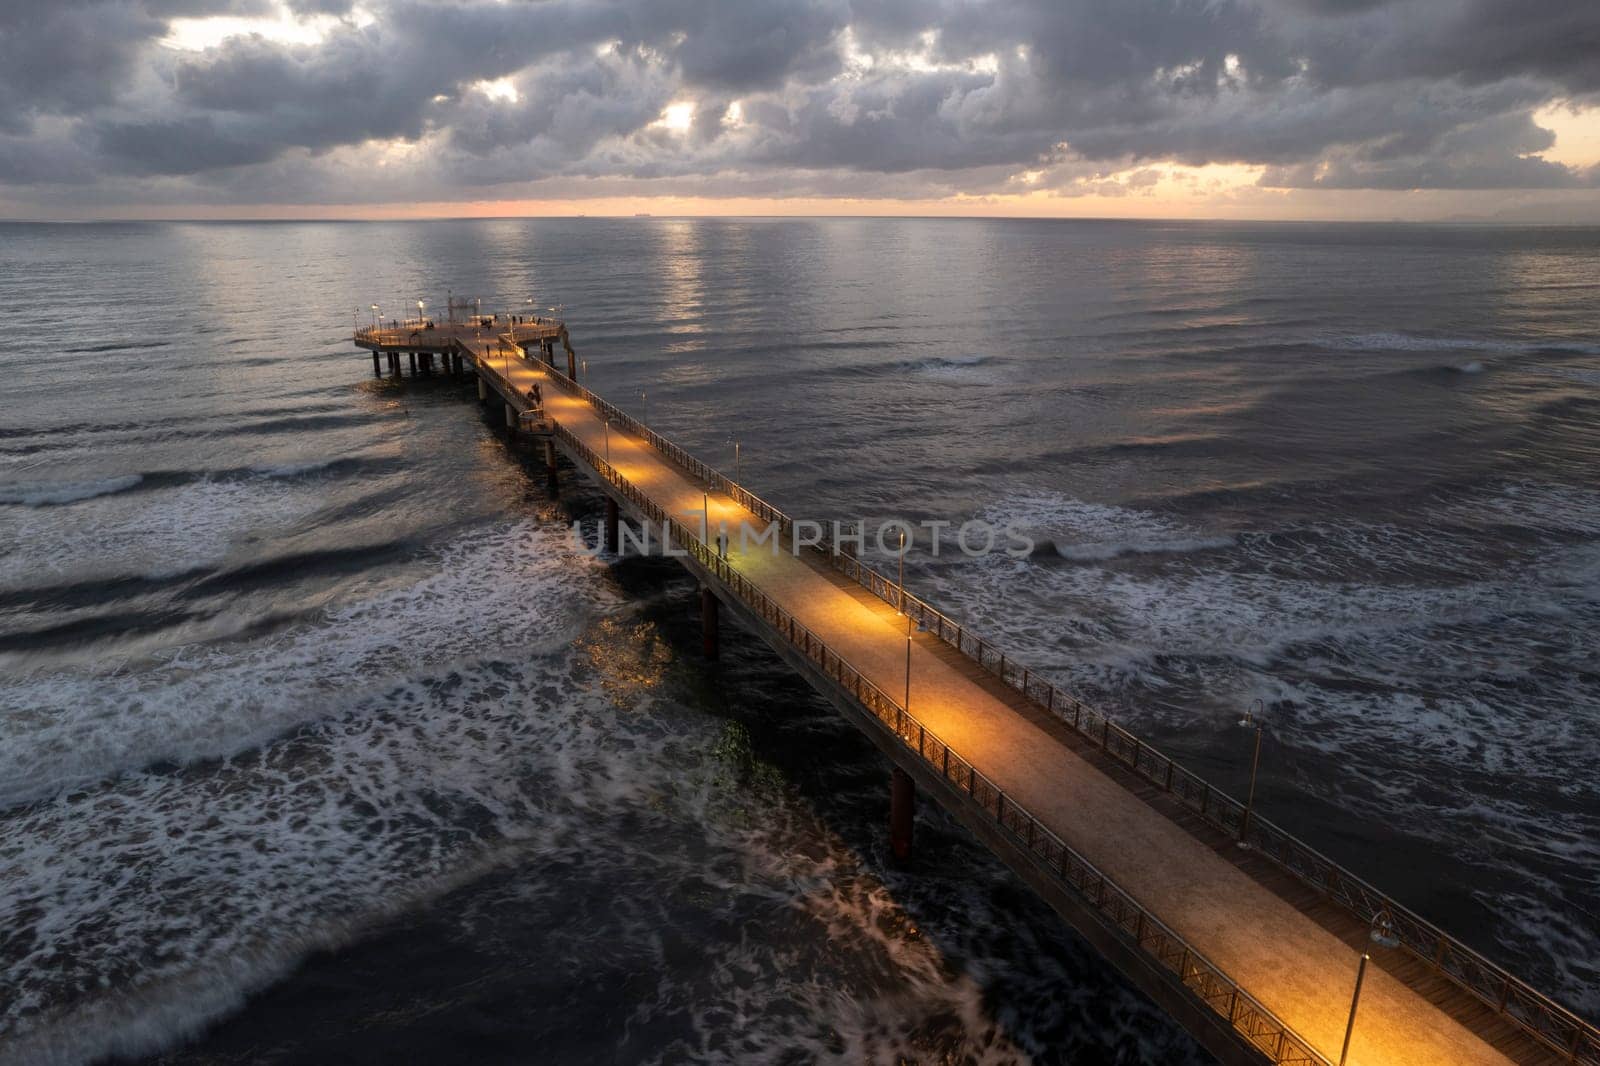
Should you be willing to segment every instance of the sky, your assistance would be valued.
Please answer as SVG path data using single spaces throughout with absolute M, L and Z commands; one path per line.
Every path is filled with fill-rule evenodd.
M 1600 223 L 1600 0 L 0 0 L 0 218 L 405 217 L 606 214 L 862 214 L 1417 220 Z

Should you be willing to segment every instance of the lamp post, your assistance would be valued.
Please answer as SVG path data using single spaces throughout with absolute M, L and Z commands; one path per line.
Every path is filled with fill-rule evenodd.
M 373 317 L 373 324 L 374 330 L 378 328 L 381 315 L 379 305 L 374 303 L 369 306 Z
M 1258 699 L 1239 721 L 1238 725 L 1242 728 L 1254 730 L 1253 753 L 1246 805 L 1240 823 L 1238 846 L 1242 848 L 1249 848 L 1246 836 L 1253 808 L 1253 801 L 1257 779 L 1263 727 L 1255 712 L 1264 708 L 1263 700 Z
M 644 424 L 648 426 L 649 421 L 648 412 L 647 395 L 645 391 L 641 391 L 641 406 Z
M 903 707 L 906 713 L 910 714 L 911 673 L 912 631 L 913 627 L 911 617 L 907 615 L 905 674 L 905 683 Z
M 1345 1034 L 1338 1065 L 1345 1066 L 1347 1059 L 1367 965 L 1371 958 L 1370 952 L 1364 951 L 1361 955 Z M 1369 934 L 1372 943 L 1382 948 L 1394 948 L 1400 946 L 1400 939 L 1395 930 L 1389 910 L 1386 905 L 1374 916 Z
M 734 441 L 735 467 L 735 482 L 740 481 L 740 442 Z
M 900 530 L 898 561 L 898 592 L 897 613 L 905 613 L 904 565 L 906 552 L 905 545 L 906 538 L 904 529 Z
M 425 302 L 421 299 L 417 299 L 416 304 L 418 311 L 418 328 L 420 329 L 423 324 L 423 314 L 425 306 Z
M 588 376 L 587 373 L 587 360 L 584 358 L 581 362 L 582 376 L 583 384 L 586 386 Z
M 1346 1066 L 1347 1058 L 1365 973 L 1370 957 L 1369 953 L 1363 952 L 1360 959 L 1346 1030 L 1339 1060 L 1339 1066 Z

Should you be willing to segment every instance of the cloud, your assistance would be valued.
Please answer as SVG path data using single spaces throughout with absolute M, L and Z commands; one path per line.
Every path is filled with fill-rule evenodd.
M 182 199 L 247 203 L 315 197 L 346 203 L 383 194 L 442 200 L 524 192 L 534 184 L 578 196 L 593 188 L 680 182 L 707 195 L 983 195 L 1033 189 L 1139 195 L 1164 165 L 1258 167 L 1262 186 L 1295 189 L 1558 189 L 1593 185 L 1593 176 L 1547 158 L 1552 140 L 1532 116 L 1556 100 L 1600 105 L 1600 5 L 1548 0 L 1124 0 L 572 0 L 0 0 L 0 184 L 8 199 L 61 205 Z M 233 18 L 241 31 L 197 52 L 167 46 L 174 19 Z M 297 20 L 307 29 L 289 39 L 268 29 Z M 660 121 L 671 106 L 687 121 Z

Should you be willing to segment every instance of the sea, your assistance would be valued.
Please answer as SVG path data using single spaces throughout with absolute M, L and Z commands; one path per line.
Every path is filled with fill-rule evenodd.
M 591 557 L 571 533 L 598 524 L 604 497 L 567 470 L 555 495 L 455 380 L 377 377 L 352 328 L 456 301 L 565 319 L 588 385 L 799 518 L 1014 524 L 1035 543 L 1031 554 L 972 557 L 914 542 L 905 564 L 909 589 L 1236 795 L 1248 787 L 1252 712 L 1264 726 L 1256 809 L 1588 1018 L 1600 1014 L 1600 229 L 1450 225 L 891 219 L 656 219 L 0 225 L 0 1023 L 0 1063 L 1202 1063 L 1208 1057 L 955 822 L 924 802 L 909 865 L 887 853 L 888 763 L 753 634 L 725 621 L 720 660 L 701 656 L 696 585 L 672 559 Z

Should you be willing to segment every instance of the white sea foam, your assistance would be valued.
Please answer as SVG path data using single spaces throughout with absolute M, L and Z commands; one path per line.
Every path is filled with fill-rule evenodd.
M 608 791 L 639 788 L 624 759 L 570 759 L 572 746 L 593 755 L 605 750 L 603 702 L 544 664 L 467 669 L 398 685 L 244 758 L 178 775 L 137 772 L 102 788 L 62 794 L 13 815 L 3 825 L 5 847 L 20 858 L 0 878 L 7 927 L 28 933 L 0 976 L 18 995 L 0 1011 L 0 1032 L 11 1030 L 0 1063 L 80 1063 L 111 1053 L 150 1053 L 238 1006 L 245 994 L 278 976 L 308 951 L 345 942 L 372 922 L 448 890 L 521 848 L 535 846 L 558 826 L 552 817 L 536 815 L 548 796 L 580 795 L 600 804 Z
M 142 482 L 141 474 L 129 474 L 76 482 L 34 482 L 0 485 L 0 505 L 19 505 L 32 508 L 68 504 L 126 491 Z
M 1384 331 L 1364 334 L 1321 337 L 1319 342 L 1323 347 L 1335 350 L 1362 351 L 1430 352 L 1467 351 L 1493 353 L 1520 354 L 1544 350 L 1568 351 L 1577 354 L 1591 354 L 1600 352 L 1600 345 L 1560 340 L 1539 341 L 1535 340 L 1520 341 L 1484 338 L 1429 336 L 1399 331 Z
M 269 477 L 292 477 L 325 469 L 336 461 L 336 457 L 324 458 L 253 466 L 251 471 Z
M 1130 554 L 1178 554 L 1230 546 L 1235 543 L 1234 536 L 1200 531 L 1176 519 L 1149 512 L 1110 505 L 1092 503 L 1052 493 L 1033 493 L 1014 496 L 982 516 L 998 525 L 1013 524 L 1033 537 L 1038 545 L 1048 543 L 1060 557 L 1077 561 L 1103 561 Z
M 1550 369 L 1552 373 L 1577 381 L 1584 384 L 1600 386 L 1600 369 L 1579 367 L 1557 367 Z
M 160 489 L 107 498 L 89 509 L 44 507 L 20 513 L 13 524 L 17 543 L 28 544 L 27 552 L 0 553 L 0 585 L 22 587 L 60 579 L 80 580 L 107 575 L 165 576 L 224 561 L 239 539 L 293 526 L 321 505 L 321 500 L 297 490 L 291 481 L 265 478 L 205 478 Z
M 1165 539 L 1135 539 L 1095 543 L 1056 545 L 1055 549 L 1062 557 L 1078 561 L 1102 561 L 1129 554 L 1180 554 L 1229 547 L 1236 543 L 1235 538 L 1228 536 L 1206 537 L 1180 537 Z
M 1347 520 L 1288 535 L 1243 536 L 1236 551 L 1152 570 L 1105 565 L 1051 566 L 996 556 L 931 571 L 934 601 L 1039 672 L 1091 697 L 1139 732 L 1220 728 L 1258 697 L 1267 703 L 1274 742 L 1306 760 L 1325 756 L 1312 777 L 1319 792 L 1355 819 L 1399 821 L 1454 854 L 1470 856 L 1485 847 L 1486 832 L 1499 842 L 1483 866 L 1503 870 L 1510 850 L 1542 849 L 1517 866 L 1549 898 L 1586 899 L 1580 872 L 1600 863 L 1600 828 L 1589 766 L 1600 715 L 1593 649 L 1600 640 L 1600 543 L 1558 540 L 1490 551 L 1466 531 L 1408 530 Z M 1489 491 L 1439 506 L 1458 521 L 1508 511 L 1519 526 L 1589 531 L 1600 504 L 1572 487 L 1530 484 Z M 1577 933 L 1569 924 L 1552 931 L 1512 929 L 1512 951 L 1586 959 L 1600 950 L 1600 932 Z M 1039 499 L 997 506 L 992 521 L 1040 513 Z M 1137 527 L 1140 516 L 1088 512 Z M 1552 976 L 1567 982 L 1580 976 L 1571 968 Z M 1471 549 L 1482 561 L 1456 558 Z
M 1474 522 L 1491 521 L 1542 530 L 1591 535 L 1600 534 L 1600 489 L 1535 481 L 1523 481 L 1505 485 L 1494 491 L 1455 503 L 1450 511 L 1465 520 Z
M 581 559 L 561 534 L 523 525 L 450 550 L 434 572 L 413 583 L 330 609 L 323 619 L 241 648 L 200 644 L 164 651 L 158 662 L 130 672 L 62 673 L 20 680 L 0 690 L 0 805 L 12 805 L 162 760 L 182 762 L 224 756 L 259 745 L 293 726 L 339 710 L 395 676 L 396 670 L 504 648 L 538 646 L 569 634 L 603 589 L 588 576 L 598 564 Z
M 972 354 L 963 356 L 931 357 L 906 364 L 904 369 L 925 379 L 960 382 L 977 380 L 986 374 L 993 364 L 992 357 L 980 354 Z

